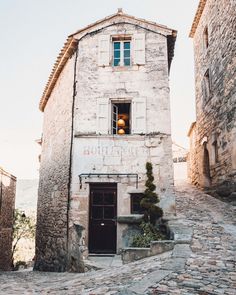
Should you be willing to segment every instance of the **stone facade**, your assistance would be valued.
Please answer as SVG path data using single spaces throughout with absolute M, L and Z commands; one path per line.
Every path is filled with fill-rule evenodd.
M 13 226 L 13 222 L 15 203 L 16 179 L 13 175 L 9 174 L 0 167 L 0 250 L 0 270 L 6 271 L 11 270 L 12 258 L 12 242 Z
M 189 133 L 191 143 L 190 150 L 189 177 L 193 183 L 202 187 L 220 188 L 221 187 L 228 190 L 229 192 L 235 190 L 236 174 L 236 70 L 236 2 L 228 0 L 201 0 L 199 6 L 191 31 L 190 36 L 193 37 L 195 58 L 196 109 L 196 123 L 191 129 Z
M 160 195 L 161 203 L 166 215 L 175 214 L 175 199 L 173 191 L 173 176 L 172 149 L 170 122 L 169 87 L 168 78 L 176 34 L 175 30 L 129 16 L 120 11 L 114 15 L 85 28 L 70 36 L 63 52 L 67 52 L 72 40 L 77 40 L 77 45 L 70 57 L 62 57 L 57 67 L 64 61 L 65 65 L 59 74 L 56 68 L 41 100 L 40 108 L 44 111 L 44 120 L 39 190 L 35 269 L 53 271 L 83 271 L 82 255 L 88 255 L 90 217 L 89 210 L 91 184 L 117 184 L 117 217 L 131 215 L 130 194 L 143 192 L 145 180 L 145 165 L 147 161 L 152 161 L 158 193 Z M 131 110 L 131 134 L 123 135 L 112 134 L 111 110 L 114 103 L 128 103 Z M 112 35 L 116 38 L 128 36 L 132 44 L 132 66 L 111 66 L 111 50 Z M 128 226 L 117 222 L 116 252 L 119 253 L 122 248 L 122 237 Z M 53 91 L 49 89 L 54 82 Z M 56 83 L 54 76 L 59 75 Z M 137 42 L 137 36 L 143 40 Z M 104 47 L 101 42 L 106 42 Z

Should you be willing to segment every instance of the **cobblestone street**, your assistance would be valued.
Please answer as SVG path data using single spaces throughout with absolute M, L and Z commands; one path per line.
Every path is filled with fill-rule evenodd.
M 193 234 L 191 244 L 177 244 L 173 251 L 161 255 L 148 258 L 132 263 L 121 266 L 113 266 L 103 269 L 82 274 L 62 273 L 43 273 L 31 271 L 0 273 L 0 294 L 88 294 L 92 295 L 105 294 L 129 295 L 134 294 L 179 294 L 183 295 L 198 294 L 204 295 L 211 294 L 221 294 L 236 295 L 236 283 L 236 208 L 201 192 L 189 185 L 181 184 L 176 187 L 177 205 L 177 221 L 180 225 L 192 229 Z

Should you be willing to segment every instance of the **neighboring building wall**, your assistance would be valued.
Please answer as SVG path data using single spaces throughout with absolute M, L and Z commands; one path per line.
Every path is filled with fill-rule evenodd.
M 14 215 L 15 201 L 16 182 L 16 178 L 10 174 L 5 171 L 0 167 L 0 270 L 6 271 L 11 270 L 12 258 L 12 240 Z
M 198 175 L 199 177 L 198 168 L 198 164 L 195 151 L 196 147 L 196 122 L 194 122 L 191 126 L 188 135 L 190 143 L 190 147 L 189 152 L 187 156 L 187 174 L 189 182 L 195 184 L 193 185 L 198 185 Z
M 75 55 L 67 63 L 62 72 L 47 104 L 44 111 L 44 116 L 42 146 L 42 151 L 40 173 L 38 202 L 37 215 L 36 246 L 36 253 L 35 270 L 54 271 L 65 271 L 67 268 L 67 218 L 68 198 L 70 162 L 71 133 L 72 115 L 72 107 Z
M 203 11 L 194 36 L 195 68 L 196 96 L 196 130 L 194 131 L 195 143 L 195 152 L 196 161 L 191 161 L 190 177 L 193 183 L 198 184 L 203 187 L 216 186 L 226 183 L 234 187 L 236 180 L 236 78 L 236 2 L 227 0 L 207 0 L 205 6 Z M 193 154 L 192 150 L 189 154 Z

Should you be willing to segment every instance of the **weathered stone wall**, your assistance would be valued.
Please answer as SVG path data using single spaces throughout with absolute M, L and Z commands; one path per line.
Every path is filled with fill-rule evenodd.
M 85 183 L 80 187 L 79 174 L 92 172 L 121 173 L 139 173 L 139 188 L 136 190 L 136 184 L 133 180 L 126 177 L 119 180 L 112 178 L 107 179 L 103 178 L 102 182 L 118 182 L 118 215 L 130 214 L 130 192 L 143 191 L 145 178 L 145 165 L 147 161 L 153 162 L 157 190 L 161 197 L 161 205 L 166 213 L 175 214 L 175 200 L 173 192 L 173 180 L 170 120 L 167 35 L 173 32 L 169 29 L 160 26 L 160 32 L 153 24 L 145 24 L 132 19 L 132 24 L 122 19 L 98 23 L 96 27 L 86 29 L 74 37 L 79 40 L 78 53 L 78 59 L 74 57 L 68 61 L 59 78 L 44 111 L 43 139 L 39 187 L 38 210 L 36 240 L 36 258 L 35 269 L 47 271 L 63 271 L 68 270 L 79 271 L 83 269 L 80 253 L 87 250 L 88 234 L 89 185 Z M 147 106 L 145 110 L 147 120 L 145 122 L 146 130 L 144 135 L 131 135 L 121 137 L 107 134 L 99 135 L 97 128 L 97 101 L 106 99 L 110 107 L 111 99 L 127 99 L 131 101 L 135 98 L 145 98 Z M 133 34 L 136 33 L 145 33 L 146 51 L 146 64 L 142 66 L 137 64 L 128 68 L 114 68 L 110 66 L 98 66 L 98 37 L 102 34 Z M 72 179 L 70 179 L 70 149 L 72 143 Z M 73 92 L 73 86 L 75 90 L 74 118 L 72 118 Z M 121 232 L 118 227 L 118 250 L 121 246 Z M 73 85 L 74 67 L 76 59 L 76 84 Z M 73 128 L 73 141 L 71 144 L 71 132 Z M 101 182 L 97 178 L 94 182 Z
M 197 178 L 198 172 L 198 163 L 195 151 L 196 147 L 196 125 L 195 123 L 188 135 L 189 136 L 190 146 L 189 152 L 187 158 L 187 169 L 188 181 L 193 184 L 196 185 L 198 184 L 198 176 Z
M 11 270 L 12 256 L 12 240 L 14 215 L 15 201 L 16 182 L 16 178 L 5 171 L 0 167 L 0 270 L 6 271 Z
M 44 115 L 41 162 L 40 171 L 37 217 L 36 244 L 36 253 L 35 270 L 50 271 L 65 271 L 67 268 L 67 217 L 68 195 L 68 190 L 70 163 L 71 130 L 72 120 L 72 102 L 73 94 L 74 72 L 75 55 L 69 59 L 60 76 L 48 102 L 44 111 Z
M 189 152 L 194 153 L 197 160 L 192 168 L 191 175 L 192 181 L 201 186 L 219 186 L 224 183 L 231 183 L 232 189 L 235 185 L 236 177 L 236 83 L 236 2 L 228 0 L 208 0 L 203 12 L 198 26 L 194 36 L 195 68 L 196 98 L 196 149 Z M 209 68 L 210 83 L 211 91 L 207 100 L 204 96 L 203 77 Z M 209 45 L 207 49 L 204 45 L 204 28 L 208 27 Z M 214 142 L 217 142 L 217 148 L 215 148 Z M 209 167 L 207 168 L 207 162 L 209 162 Z M 218 160 L 216 154 L 218 152 Z
M 169 90 L 168 77 L 167 46 L 167 40 L 163 32 L 155 33 L 131 24 L 112 24 L 93 34 L 87 35 L 79 42 L 77 95 L 75 102 L 75 128 L 74 132 L 73 157 L 72 192 L 70 208 L 70 228 L 75 224 L 80 224 L 85 228 L 84 243 L 88 246 L 89 204 L 89 184 L 85 181 L 80 188 L 79 174 L 84 173 L 138 173 L 139 179 L 138 190 L 133 179 L 127 177 L 119 178 L 110 176 L 101 178 L 96 177 L 90 178 L 88 182 L 117 182 L 118 200 L 117 212 L 118 216 L 130 214 L 130 192 L 144 192 L 145 174 L 145 165 L 147 161 L 153 162 L 155 181 L 157 188 L 157 192 L 160 196 L 162 207 L 167 215 L 175 213 L 175 203 L 173 191 L 173 177 L 172 146 L 170 124 Z M 126 135 L 122 136 L 110 135 L 97 135 L 97 102 L 101 99 L 106 99 L 111 110 L 111 100 L 127 99 L 131 101 L 140 97 L 146 97 L 146 131 L 147 135 Z M 129 68 L 99 67 L 97 63 L 98 57 L 98 41 L 100 35 L 134 34 L 136 33 L 145 33 L 146 62 L 144 66 L 133 66 Z M 122 247 L 122 226 L 117 224 L 117 251 Z M 75 243 L 71 242 L 76 253 Z

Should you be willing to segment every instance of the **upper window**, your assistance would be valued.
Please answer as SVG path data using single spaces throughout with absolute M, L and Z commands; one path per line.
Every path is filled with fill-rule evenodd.
M 205 27 L 203 35 L 204 49 L 206 50 L 208 48 L 209 44 L 209 38 L 208 31 L 208 27 Z
M 131 39 L 130 37 L 127 37 L 123 38 L 112 38 L 113 44 L 113 66 L 130 66 L 131 64 Z
M 130 36 L 125 35 L 115 36 L 110 36 L 109 34 L 105 35 L 99 35 L 98 40 L 98 66 L 103 67 L 111 66 L 116 67 L 127 67 L 135 65 L 145 65 L 145 33 L 138 33 L 132 35 L 132 41 Z

